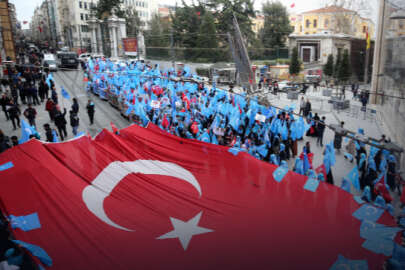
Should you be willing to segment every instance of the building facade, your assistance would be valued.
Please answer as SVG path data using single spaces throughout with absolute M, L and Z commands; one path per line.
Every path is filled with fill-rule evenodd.
M 16 31 L 16 19 L 15 8 L 13 4 L 11 4 L 6 0 L 0 0 L 0 24 L 1 46 L 1 59 L 4 60 L 9 59 L 15 61 L 16 59 L 15 39 Z
M 380 1 L 378 33 L 376 41 L 376 58 L 375 56 L 371 93 L 370 98 L 371 102 L 381 105 L 381 121 L 383 121 L 388 130 L 387 136 L 401 148 L 405 149 L 405 86 L 405 3 L 401 0 L 391 0 L 389 1 Z M 402 171 L 405 165 L 405 153 L 402 153 L 402 157 L 399 163 Z M 401 176 L 405 177 L 404 172 Z
M 309 11 L 299 14 L 290 16 L 291 25 L 295 28 L 293 34 L 298 35 L 310 35 L 323 33 L 332 34 L 345 34 L 365 40 L 367 31 L 370 35 L 370 37 L 374 37 L 375 33 L 375 25 L 370 19 L 362 18 L 357 12 L 339 7 L 335 6 L 327 7 Z

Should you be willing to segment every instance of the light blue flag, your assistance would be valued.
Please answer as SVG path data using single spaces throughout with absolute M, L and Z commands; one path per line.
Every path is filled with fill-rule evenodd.
M 359 171 L 357 165 L 349 172 L 350 173 L 346 176 L 346 180 L 347 179 L 351 182 L 355 189 L 358 189 L 356 190 L 360 191 L 359 174 Z
M 63 86 L 61 89 L 61 93 L 64 98 L 66 99 L 70 99 L 70 95 L 69 94 L 64 88 Z
M 363 220 L 360 229 L 360 236 L 365 239 L 372 240 L 378 240 L 382 239 L 389 240 L 394 240 L 398 232 L 399 232 L 403 229 L 396 227 L 391 227 L 380 224 L 367 220 Z
M 0 166 L 0 171 L 8 170 L 9 169 L 15 166 L 13 164 L 12 162 L 8 162 L 6 163 L 5 163 L 1 165 Z
M 343 178 L 341 186 L 341 189 L 346 191 L 350 193 L 351 191 L 351 185 L 349 181 L 347 179 Z
M 375 222 L 380 218 L 384 211 L 385 210 L 371 205 L 369 204 L 364 204 L 359 208 L 352 214 L 354 217 L 360 220 L 367 220 Z
M 393 251 L 394 247 L 394 242 L 391 240 L 381 239 L 377 240 L 373 240 L 367 239 L 362 245 L 362 247 L 377 254 L 383 254 L 386 256 L 392 256 Z
M 273 176 L 274 178 L 277 182 L 281 182 L 285 176 L 288 172 L 288 168 L 285 168 L 285 166 L 280 166 L 273 172 Z
M 240 148 L 235 147 L 231 148 L 227 151 L 233 154 L 235 156 L 240 152 L 245 152 Z
M 83 131 L 79 133 L 74 137 L 77 138 L 85 135 L 85 132 Z
M 9 220 L 10 218 L 10 222 L 12 229 L 14 229 L 18 228 L 26 232 L 29 231 L 41 228 L 41 226 L 37 212 L 32 214 L 24 216 L 16 216 L 10 215 Z
M 55 130 L 52 130 L 53 140 L 53 142 L 59 142 L 60 141 L 58 135 Z
M 31 126 L 23 119 L 21 119 L 21 138 L 19 140 L 19 144 L 21 144 L 29 140 L 29 136 L 32 135 L 34 135 L 36 133 L 35 129 Z
M 318 180 L 313 178 L 309 178 L 305 184 L 304 187 L 305 190 L 308 190 L 314 192 L 316 191 L 319 185 L 319 181 Z
M 337 260 L 332 266 L 329 270 L 368 270 L 368 264 L 366 260 L 353 260 L 347 259 L 341 255 L 339 255 Z
M 268 153 L 268 149 L 266 144 L 264 144 L 262 145 L 257 147 L 256 150 L 262 158 L 266 157 Z
M 49 267 L 50 266 L 52 266 L 52 260 L 45 250 L 44 250 L 40 247 L 36 245 L 31 244 L 18 240 L 11 240 L 15 243 L 23 247 L 29 251 L 32 255 L 36 257 L 45 265 Z
M 366 202 L 363 200 L 362 200 L 361 196 L 353 196 L 353 198 L 357 203 L 361 205 L 362 204 Z

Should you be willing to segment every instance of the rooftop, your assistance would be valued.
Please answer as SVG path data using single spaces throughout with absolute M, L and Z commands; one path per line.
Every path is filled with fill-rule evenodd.
M 337 6 L 331 5 L 333 6 L 330 6 L 318 9 L 308 11 L 301 13 L 303 14 L 320 13 L 329 13 L 346 12 L 355 12 L 355 11 L 344 8 Z

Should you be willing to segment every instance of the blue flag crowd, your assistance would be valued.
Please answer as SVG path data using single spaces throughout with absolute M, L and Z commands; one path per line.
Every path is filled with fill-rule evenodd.
M 256 98 L 248 98 L 244 93 L 240 94 L 205 85 L 187 66 L 180 75 L 172 68 L 162 71 L 158 65 L 151 66 L 141 61 L 115 63 L 107 59 L 88 59 L 85 69 L 86 90 L 112 102 L 128 117 L 137 124 L 145 127 L 151 122 L 169 133 L 181 137 L 229 147 L 229 152 L 236 155 L 244 151 L 256 158 L 279 166 L 273 173 L 275 181 L 282 182 L 289 169 L 287 161 L 295 157 L 294 166 L 290 169 L 297 173 L 308 176 L 304 189 L 315 193 L 321 180 L 334 185 L 332 169 L 336 163 L 335 150 L 340 152 L 342 136 L 336 133 L 334 141 L 325 145 L 322 164 L 315 169 L 313 165 L 314 154 L 308 141 L 298 154 L 298 141 L 307 136 L 318 136 L 318 142 L 323 146 L 322 139 L 325 128 L 325 119 L 306 111 L 305 117 L 294 115 L 295 105 L 280 109 L 261 105 Z M 350 162 L 355 162 L 355 166 L 342 181 L 341 189 L 351 192 L 353 188 L 362 195 L 353 197 L 355 201 L 363 205 L 353 215 L 363 222 L 376 222 L 384 210 L 394 214 L 392 192 L 402 191 L 397 179 L 396 157 L 387 151 L 372 146 L 368 152 L 365 145 L 351 138 L 344 155 Z M 60 111 L 52 73 L 48 73 L 41 81 L 42 87 L 51 89 L 52 97 L 43 96 L 42 101 L 47 98 L 46 109 L 60 132 L 50 128 L 49 124 L 44 125 L 48 142 L 58 142 L 67 136 L 64 119 L 66 111 Z M 386 239 L 386 231 L 391 232 L 390 228 L 383 228 L 373 223 L 373 235 L 380 233 L 381 237 L 371 237 L 367 230 L 371 230 L 368 223 L 363 226 L 362 232 L 366 240 L 364 247 L 377 253 L 393 255 L 393 265 L 404 263 L 405 253 L 404 248 L 398 245 L 394 246 L 393 239 Z M 36 213 L 21 217 L 10 216 L 9 220 L 14 227 L 27 231 L 42 227 Z M 35 125 L 35 113 L 31 110 L 28 115 L 34 115 L 32 119 L 26 116 L 29 122 L 17 120 L 22 132 L 19 144 L 33 137 L 40 138 Z M 9 264 L 21 265 L 23 255 L 16 250 L 11 242 L 0 253 Z M 50 266 L 53 262 L 42 249 L 26 243 L 13 241 L 28 250 L 46 266 Z M 78 104 L 74 97 L 71 113 L 72 132 L 77 136 L 78 117 Z M 357 265 L 363 270 L 364 261 L 351 261 L 340 255 L 332 269 L 337 269 L 342 265 Z M 87 109 L 92 125 L 94 114 L 94 105 L 90 100 Z M 69 93 L 62 87 L 61 94 L 64 99 L 71 99 Z M 367 207 L 375 207 L 374 216 L 367 216 L 370 212 Z M 405 227 L 405 212 L 398 222 Z M 6 170 L 14 165 L 6 163 L 0 166 Z M 382 238 L 386 241 L 386 245 L 378 245 Z M 7 228 L 6 220 L 2 219 L 2 227 Z M 361 128 L 357 133 L 364 134 Z M 13 101 L 8 101 L 14 108 Z M 384 144 L 384 139 L 378 143 Z

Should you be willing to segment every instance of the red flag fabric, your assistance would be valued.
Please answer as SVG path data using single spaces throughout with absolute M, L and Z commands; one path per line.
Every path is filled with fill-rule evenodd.
M 42 29 L 39 25 L 38 28 L 39 30 L 42 34 Z
M 273 177 L 276 166 L 258 160 L 243 151 L 235 156 L 228 152 L 230 148 L 172 136 L 150 123 L 147 129 L 134 125 L 120 131 L 120 136 L 116 136 L 105 129 L 93 139 L 84 136 L 68 142 L 58 143 L 43 143 L 37 140 L 31 140 L 6 151 L 0 155 L 0 165 L 11 161 L 14 167 L 0 171 L 0 207 L 5 214 L 20 216 L 36 212 L 40 220 L 41 228 L 26 232 L 19 229 L 13 230 L 14 238 L 42 247 L 54 261 L 51 269 L 198 269 L 304 269 L 329 269 L 341 254 L 347 258 L 355 260 L 367 260 L 370 269 L 380 269 L 386 256 L 373 253 L 361 247 L 364 241 L 360 236 L 360 221 L 351 215 L 360 207 L 349 193 L 326 183 L 320 183 L 316 193 L 303 189 L 308 177 L 289 172 L 279 184 Z M 388 213 L 384 213 L 377 222 L 392 225 L 396 224 Z
M 382 196 L 384 200 L 388 203 L 390 203 L 392 200 L 392 198 L 387 188 L 386 189 L 385 180 L 384 174 L 379 181 L 378 181 L 374 187 L 374 191 L 376 195 L 378 195 Z
M 322 164 L 317 168 L 316 167 L 315 172 L 318 174 L 322 173 L 324 177 L 325 182 L 327 178 L 327 176 L 326 169 L 324 164 Z
M 119 132 L 118 128 L 117 128 L 113 122 L 110 122 L 111 127 L 114 134 L 118 134 Z
M 169 122 L 167 118 L 166 114 L 165 114 L 162 121 L 162 125 L 166 130 L 168 128 L 169 124 Z
M 27 24 L 29 22 L 27 21 L 23 21 L 23 24 Z
M 292 3 L 290 7 L 293 8 L 295 7 L 295 3 Z

